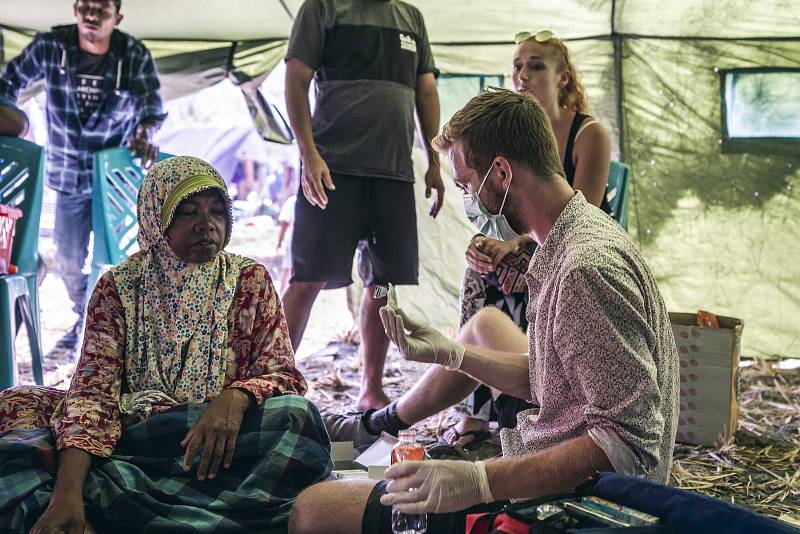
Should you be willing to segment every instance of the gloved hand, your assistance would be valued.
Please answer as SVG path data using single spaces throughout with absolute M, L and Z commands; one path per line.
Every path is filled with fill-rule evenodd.
M 421 325 L 409 319 L 402 309 L 391 307 L 391 297 L 389 298 L 390 305 L 381 308 L 379 312 L 385 331 L 390 340 L 395 343 L 404 359 L 418 362 L 439 364 L 455 370 L 460 368 L 466 348 L 460 343 L 451 340 L 433 328 Z M 407 328 L 410 334 L 406 334 Z
M 404 461 L 389 468 L 385 474 L 390 483 L 386 486 L 387 493 L 380 498 L 382 505 L 394 505 L 401 513 L 442 513 L 459 511 L 479 503 L 488 503 L 494 500 L 489 487 L 484 462 L 476 462 L 444 460 L 429 460 L 424 462 L 414 461 Z

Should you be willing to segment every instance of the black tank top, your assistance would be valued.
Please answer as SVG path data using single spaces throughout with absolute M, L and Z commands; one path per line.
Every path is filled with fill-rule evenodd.
M 576 169 L 573 160 L 573 152 L 575 140 L 580 127 L 589 116 L 581 113 L 576 113 L 571 125 L 564 154 L 564 160 L 562 163 L 568 183 L 573 186 Z M 605 212 L 610 214 L 612 210 L 604 193 L 600 208 Z

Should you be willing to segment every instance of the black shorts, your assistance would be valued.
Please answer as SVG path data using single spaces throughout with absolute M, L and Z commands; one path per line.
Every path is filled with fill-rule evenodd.
M 492 398 L 491 391 L 486 385 L 481 385 L 473 392 L 472 415 L 477 415 L 485 405 L 487 403 L 491 403 L 490 408 L 489 421 L 498 421 L 498 429 L 511 428 L 517 428 L 517 414 L 523 411 L 531 409 L 537 406 L 525 400 L 501 393 L 496 399 Z
M 352 284 L 352 263 L 355 250 L 359 251 L 358 269 L 365 286 L 392 284 L 418 284 L 418 247 L 413 183 L 389 179 L 331 174 L 336 190 L 326 190 L 328 204 L 325 210 L 311 205 L 299 188 L 295 210 L 295 224 L 291 247 L 293 262 L 293 282 L 325 282 L 328 290 Z
M 461 534 L 465 532 L 467 515 L 500 511 L 509 501 L 499 501 L 488 504 L 480 504 L 458 512 L 427 515 L 427 532 L 433 534 L 446 534 L 450 533 Z M 385 506 L 380 503 L 380 497 L 385 494 L 388 481 L 380 481 L 373 489 L 368 499 L 362 521 L 362 534 L 391 534 L 391 506 Z

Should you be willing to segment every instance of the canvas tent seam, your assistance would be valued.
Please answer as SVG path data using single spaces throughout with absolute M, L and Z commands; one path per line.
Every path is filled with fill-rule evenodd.
M 286 0 L 279 0 L 279 2 L 284 9 L 290 19 L 290 20 L 294 21 L 295 17 L 294 15 L 287 5 L 285 1 Z

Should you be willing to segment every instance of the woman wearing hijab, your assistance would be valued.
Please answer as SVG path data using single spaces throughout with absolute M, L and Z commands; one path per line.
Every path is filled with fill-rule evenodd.
M 220 174 L 211 165 L 194 157 L 172 157 L 152 167 L 138 195 L 140 251 L 100 278 L 89 303 L 83 349 L 68 391 L 22 385 L 0 393 L 0 525 L 4 531 L 81 533 L 92 526 L 103 533 L 117 527 L 129 531 L 173 529 L 177 532 L 284 532 L 294 498 L 303 488 L 327 477 L 331 469 L 328 437 L 316 407 L 301 396 L 308 386 L 296 366 L 279 298 L 264 267 L 247 258 L 224 252 L 232 227 L 231 202 Z

